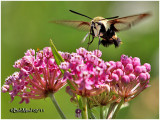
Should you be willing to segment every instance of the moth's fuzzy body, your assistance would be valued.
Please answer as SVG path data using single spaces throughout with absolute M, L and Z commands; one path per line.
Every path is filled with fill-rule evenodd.
M 110 24 L 109 25 L 108 20 L 102 17 L 95 17 L 91 22 L 90 34 L 95 37 L 99 37 L 99 36 L 103 39 L 100 41 L 100 45 L 101 44 L 106 47 L 107 47 L 112 44 L 114 44 L 116 48 L 117 47 L 118 47 L 121 42 L 121 41 L 117 36 L 114 30 Z

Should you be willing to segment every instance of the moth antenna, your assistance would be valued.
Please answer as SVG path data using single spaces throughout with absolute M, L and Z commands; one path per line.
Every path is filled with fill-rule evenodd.
M 98 21 L 109 19 L 114 19 L 119 17 L 120 16 L 116 16 L 107 18 L 105 18 Z
M 80 13 L 76 12 L 72 10 L 68 10 L 71 12 L 82 16 L 86 17 L 90 19 L 92 19 L 92 18 Z
M 114 19 L 120 17 L 118 16 L 113 16 L 115 17 L 104 18 L 107 19 Z

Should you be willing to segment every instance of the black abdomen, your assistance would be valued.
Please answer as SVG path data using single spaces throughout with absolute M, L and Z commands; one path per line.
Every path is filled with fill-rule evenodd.
M 108 47 L 108 46 L 113 44 L 116 46 L 114 47 L 119 47 L 121 40 L 117 37 L 116 36 L 115 32 L 112 28 L 111 26 L 107 31 L 104 31 L 103 26 L 102 29 L 99 31 L 104 35 L 100 37 L 102 38 L 101 44 L 106 47 Z
M 121 42 L 122 41 L 118 38 L 115 40 L 114 38 L 113 40 L 105 39 L 102 38 L 101 43 L 103 46 L 108 47 L 110 45 L 114 44 L 116 46 L 114 47 L 119 47 L 119 46 Z

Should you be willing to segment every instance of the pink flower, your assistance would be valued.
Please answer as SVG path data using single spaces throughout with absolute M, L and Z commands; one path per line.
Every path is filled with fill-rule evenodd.
M 66 84 L 66 79 L 64 79 L 62 74 L 53 57 L 52 52 L 50 47 L 47 47 L 42 50 L 37 52 L 35 56 L 35 51 L 31 49 L 26 52 L 24 57 L 16 62 L 15 63 L 14 67 L 19 69 L 20 70 L 19 72 L 15 72 L 12 76 L 10 76 L 6 79 L 5 83 L 2 87 L 2 92 L 9 92 L 9 93 L 11 97 L 11 101 L 13 101 L 15 96 L 18 96 L 22 98 L 23 99 L 19 102 L 21 103 L 25 101 L 27 103 L 29 103 L 29 100 L 32 99 L 41 99 L 47 97 L 49 93 L 54 93 L 56 92 Z
M 107 100 L 100 103 L 98 104 L 105 104 L 105 105 L 110 102 L 113 101 L 117 100 L 117 103 L 120 99 L 124 98 L 126 102 L 127 101 L 131 100 L 144 90 L 144 89 L 148 87 L 150 76 L 149 71 L 150 73 L 151 68 L 150 64 L 146 63 L 142 66 L 140 60 L 138 57 L 133 58 L 125 55 L 122 55 L 120 61 L 115 62 L 115 61 L 104 62 L 103 60 L 98 57 L 102 56 L 97 54 L 97 53 L 101 53 L 100 51 L 96 50 L 92 52 L 87 50 L 83 48 L 79 48 L 81 49 L 77 49 L 77 53 L 72 53 L 66 62 L 61 63 L 62 69 L 66 70 L 70 70 L 71 72 L 66 71 L 66 78 L 68 78 L 74 88 L 75 89 L 71 91 L 75 94 L 81 95 L 82 96 L 89 97 L 91 100 L 93 95 L 94 96 L 98 99 L 106 99 L 100 97 L 101 95 L 99 94 L 105 94 L 109 95 L 110 94 L 105 92 L 111 91 L 110 90 L 116 94 L 117 94 L 117 97 L 113 95 L 110 100 Z
M 62 69 L 66 70 L 66 67 L 63 66 L 67 65 L 67 68 L 71 70 L 72 71 L 67 74 L 67 76 L 75 90 L 72 90 L 74 93 L 83 96 L 94 96 L 100 94 L 100 93 L 105 91 L 107 88 L 104 84 L 109 83 L 108 76 L 106 73 L 107 66 L 103 60 L 99 58 L 101 55 L 101 51 L 97 50 L 93 51 L 94 52 L 88 51 L 84 48 L 80 48 L 76 50 L 78 52 L 76 53 L 72 53 L 70 58 L 68 60 L 68 64 L 65 62 L 61 63 L 61 65 L 60 65 Z M 71 76 L 73 77 L 69 78 Z
M 150 76 L 149 71 L 150 73 L 151 68 L 150 64 L 146 63 L 143 65 L 141 65 L 140 60 L 140 59 L 136 57 L 134 58 L 123 55 L 122 54 L 120 62 L 121 60 L 122 65 L 121 69 L 114 68 L 113 72 L 111 72 L 109 78 L 112 79 L 111 86 L 112 91 L 119 95 L 120 96 L 126 100 L 124 101 L 128 101 L 134 98 L 139 94 L 145 89 L 148 87 L 148 83 L 149 83 Z M 119 70 L 119 72 L 116 71 Z M 115 75 L 116 73 L 117 75 L 117 76 Z M 118 63 L 120 64 L 119 61 Z M 118 76 L 119 78 L 116 77 Z

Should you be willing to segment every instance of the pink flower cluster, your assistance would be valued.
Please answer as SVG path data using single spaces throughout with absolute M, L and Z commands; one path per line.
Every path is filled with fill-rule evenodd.
M 137 57 L 132 58 L 125 55 L 121 55 L 120 61 L 115 62 L 113 61 L 105 62 L 100 58 L 102 54 L 100 50 L 88 51 L 84 48 L 77 49 L 76 53 L 59 52 L 65 61 L 66 62 L 62 62 L 60 66 L 57 65 L 54 58 L 50 47 L 47 47 L 42 50 L 37 52 L 35 56 L 35 51 L 31 49 L 27 51 L 22 59 L 16 61 L 14 67 L 19 69 L 21 71 L 15 73 L 7 78 L 4 85 L 2 87 L 2 92 L 9 92 L 12 102 L 15 96 L 20 96 L 22 99 L 20 103 L 24 101 L 27 103 L 29 102 L 29 99 L 41 99 L 47 97 L 49 93 L 54 93 L 66 84 L 66 80 L 69 80 L 73 89 L 68 88 L 67 91 L 73 98 L 77 97 L 73 94 L 77 94 L 84 97 L 89 97 L 92 102 L 93 98 L 95 95 L 97 100 L 101 101 L 100 105 L 106 105 L 106 104 L 116 100 L 118 103 L 123 97 L 127 101 L 131 100 L 149 86 L 148 83 L 149 83 L 151 67 L 150 64 L 146 63 L 143 65 L 141 65 L 140 59 Z M 60 70 L 61 68 L 65 71 L 63 75 Z
M 76 53 L 68 54 L 70 53 L 63 53 L 61 54 L 65 60 L 65 62 L 61 63 L 60 68 L 66 70 L 64 77 L 67 79 L 69 79 L 74 89 L 72 92 L 79 95 L 88 97 L 93 96 L 95 96 L 107 91 L 111 91 L 117 94 L 121 98 L 123 97 L 127 101 L 131 100 L 147 87 L 149 82 L 150 76 L 149 71 L 150 73 L 151 68 L 150 64 L 146 63 L 143 65 L 141 65 L 140 59 L 137 57 L 132 58 L 125 55 L 122 55 L 120 61 L 115 62 L 113 61 L 105 62 L 101 59 L 100 58 L 102 54 L 100 50 L 88 51 L 83 48 L 79 48 Z
M 123 98 L 124 98 L 125 101 L 128 101 L 134 98 L 146 88 L 150 86 L 148 85 L 150 77 L 150 76 L 149 72 L 151 71 L 151 67 L 150 64 L 146 63 L 143 65 L 142 66 L 140 60 L 138 57 L 134 57 L 134 58 L 126 56 L 127 55 L 122 55 L 121 58 L 121 60 L 117 62 L 113 62 L 111 61 L 109 62 L 113 67 L 109 72 L 110 77 L 108 77 L 112 80 L 111 84 L 111 88 L 113 92 L 114 92 Z
M 63 58 L 64 58 L 66 62 L 62 62 L 60 66 L 60 68 L 66 70 L 64 77 L 67 79 L 69 79 L 72 85 L 75 89 L 74 93 L 75 93 L 82 96 L 94 96 L 101 93 L 102 92 L 103 92 L 109 87 L 105 84 L 110 82 L 110 80 L 108 78 L 108 76 L 105 71 L 107 68 L 107 66 L 105 62 L 101 59 L 100 58 L 102 54 L 100 50 L 96 50 L 92 52 L 87 50 L 83 48 L 79 48 L 78 50 L 77 48 L 77 53 L 71 53 L 73 54 L 65 53 L 61 54 Z M 70 72 L 67 70 L 71 70 Z
M 19 102 L 21 103 L 25 101 L 27 103 L 29 103 L 29 99 L 41 99 L 47 97 L 48 94 L 50 93 L 54 93 L 60 89 L 60 88 L 66 84 L 66 80 L 64 78 L 63 80 L 63 75 L 60 70 L 56 63 L 54 58 L 50 47 L 47 47 L 42 50 L 38 51 L 35 56 L 35 50 L 30 49 L 26 52 L 24 57 L 23 58 L 16 61 L 14 67 L 19 69 L 20 70 L 19 72 L 15 72 L 12 76 L 10 76 L 5 80 L 5 84 L 2 87 L 2 92 L 9 92 L 9 93 L 11 97 L 11 101 L 13 101 L 15 96 L 18 96 L 22 98 L 23 99 Z

